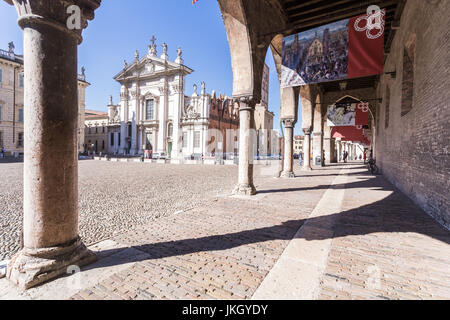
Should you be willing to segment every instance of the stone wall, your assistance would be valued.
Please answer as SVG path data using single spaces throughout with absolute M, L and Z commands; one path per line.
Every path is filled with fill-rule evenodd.
M 409 0 L 406 4 L 401 21 L 401 27 L 397 32 L 385 64 L 385 72 L 396 71 L 396 76 L 383 75 L 378 86 L 378 96 L 383 97 L 383 101 L 378 108 L 379 114 L 376 139 L 376 159 L 384 175 L 394 184 L 428 213 L 449 229 L 450 225 L 449 199 L 450 181 L 449 139 L 450 135 L 450 28 L 448 18 L 450 14 L 450 1 L 444 0 L 437 1 Z M 390 97 L 386 96 L 390 90 Z

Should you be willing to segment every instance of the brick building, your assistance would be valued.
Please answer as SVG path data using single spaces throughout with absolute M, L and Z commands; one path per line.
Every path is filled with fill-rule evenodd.
M 214 153 L 219 150 L 221 150 L 229 155 L 231 154 L 236 154 L 238 151 L 239 115 L 238 109 L 236 107 L 232 102 L 232 100 L 222 95 L 221 94 L 218 98 L 213 91 L 209 111 L 209 129 L 218 130 L 223 138 L 223 141 L 214 141 L 217 139 L 213 136 L 209 136 L 209 147 L 208 153 Z

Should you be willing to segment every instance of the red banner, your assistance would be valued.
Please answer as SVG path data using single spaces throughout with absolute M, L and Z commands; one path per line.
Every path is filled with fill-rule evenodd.
M 367 137 L 364 136 L 363 128 L 359 129 L 354 126 L 339 126 L 337 127 L 333 127 L 332 130 L 332 138 L 339 138 L 343 141 L 348 141 L 361 142 L 370 145 L 370 141 L 368 141 Z
M 384 9 L 379 13 L 379 17 L 371 17 L 367 15 L 351 18 L 349 21 L 349 29 L 348 70 L 348 78 L 355 78 L 379 74 L 383 73 L 384 45 L 384 27 L 385 11 Z M 370 25 L 377 22 L 380 23 L 382 27 L 381 29 L 375 28 L 371 29 Z
M 369 103 L 366 103 L 362 102 L 357 104 L 356 105 L 356 110 L 355 125 L 358 127 L 367 126 L 369 123 Z

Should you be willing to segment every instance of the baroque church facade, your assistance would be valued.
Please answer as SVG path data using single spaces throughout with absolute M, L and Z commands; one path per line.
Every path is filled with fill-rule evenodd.
M 108 108 L 108 153 L 115 155 L 138 156 L 150 151 L 174 160 L 187 159 L 193 155 L 206 157 L 213 155 L 218 151 L 230 150 L 226 145 L 227 129 L 235 130 L 232 141 L 237 140 L 239 124 L 239 113 L 237 107 L 233 105 L 232 100 L 222 96 L 217 97 L 214 90 L 211 95 L 206 93 L 206 86 L 203 82 L 199 93 L 196 84 L 191 96 L 185 95 L 185 77 L 194 71 L 184 65 L 181 48 L 177 49 L 177 58 L 173 61 L 169 60 L 166 43 L 162 45 L 163 51 L 161 56 L 157 56 L 157 47 L 154 41 L 148 48 L 148 54 L 141 58 L 136 50 L 134 61 L 129 65 L 125 60 L 123 69 L 113 78 L 121 84 L 120 103 L 115 105 L 110 97 Z M 216 133 L 218 129 L 222 134 Z

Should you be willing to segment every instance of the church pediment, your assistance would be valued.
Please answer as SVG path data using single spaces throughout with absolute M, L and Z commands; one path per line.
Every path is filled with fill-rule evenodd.
M 134 77 L 138 75 L 138 74 L 142 77 L 157 75 L 164 72 L 175 72 L 179 73 L 180 71 L 185 74 L 189 74 L 193 72 L 193 70 L 182 65 L 180 69 L 180 65 L 173 62 L 167 61 L 156 57 L 152 57 L 146 56 L 139 61 L 135 61 L 133 64 L 124 66 L 124 69 L 113 78 L 117 81 L 120 81 L 130 77 Z

